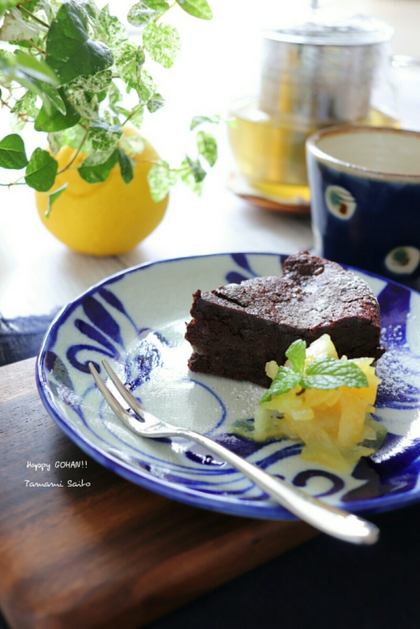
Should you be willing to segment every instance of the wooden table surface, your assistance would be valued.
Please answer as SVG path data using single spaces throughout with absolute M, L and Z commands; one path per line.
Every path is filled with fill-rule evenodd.
M 181 504 L 148 491 L 113 474 L 88 457 L 63 434 L 48 415 L 39 398 L 34 379 L 35 359 L 29 359 L 0 368 L 0 416 L 8 421 L 0 426 L 0 451 L 2 470 L 0 524 L 0 606 L 12 629 L 138 629 L 192 600 L 313 537 L 318 532 L 299 520 L 281 522 L 228 516 Z M 70 467 L 78 462 L 83 462 L 81 467 Z

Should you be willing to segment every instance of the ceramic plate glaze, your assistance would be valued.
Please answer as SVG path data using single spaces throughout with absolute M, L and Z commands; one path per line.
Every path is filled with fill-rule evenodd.
M 193 293 L 198 289 L 209 290 L 224 284 L 263 275 L 280 275 L 285 255 L 244 253 L 194 257 L 147 264 L 124 271 L 96 285 L 64 308 L 52 324 L 46 336 L 37 361 L 36 375 L 39 392 L 44 405 L 63 432 L 85 452 L 107 468 L 131 481 L 170 498 L 196 506 L 227 513 L 257 518 L 292 519 L 291 515 L 240 474 L 199 446 L 184 440 L 147 440 L 133 434 L 114 416 L 94 384 L 87 365 L 90 360 L 99 366 L 105 356 L 151 412 L 172 423 L 191 428 L 210 436 L 269 472 L 331 503 L 355 512 L 377 512 L 402 506 L 419 500 L 420 441 L 420 295 L 403 286 L 375 276 L 355 271 L 365 279 L 378 297 L 382 315 L 382 341 L 388 350 L 378 362 L 377 371 L 382 380 L 378 393 L 376 417 L 385 424 L 389 432 L 383 447 L 372 458 L 362 459 L 351 474 L 343 476 L 321 466 L 301 461 L 300 444 L 286 440 L 257 445 L 228 433 L 234 420 L 251 418 L 263 390 L 256 385 L 192 373 L 186 367 L 192 347 L 184 340 L 185 324 L 189 319 Z

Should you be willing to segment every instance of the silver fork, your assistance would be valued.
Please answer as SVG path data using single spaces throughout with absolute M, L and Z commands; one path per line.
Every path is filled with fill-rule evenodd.
M 321 531 L 339 539 L 357 544 L 373 544 L 378 540 L 379 530 L 375 525 L 355 515 L 327 504 L 290 485 L 282 480 L 271 475 L 209 438 L 196 432 L 171 425 L 159 419 L 145 409 L 141 403 L 128 391 L 106 360 L 102 360 L 107 373 L 122 397 L 139 418 L 137 419 L 126 411 L 102 380 L 93 364 L 89 362 L 89 367 L 97 385 L 107 402 L 120 420 L 134 433 L 147 438 L 180 437 L 199 443 L 231 465 L 262 489 L 270 496 L 293 514 Z

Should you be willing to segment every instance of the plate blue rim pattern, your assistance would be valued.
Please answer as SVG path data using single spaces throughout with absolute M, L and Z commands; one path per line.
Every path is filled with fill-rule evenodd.
M 85 436 L 75 427 L 57 403 L 57 392 L 51 384 L 50 353 L 57 343 L 58 336 L 69 319 L 81 306 L 83 302 L 133 274 L 141 273 L 153 267 L 164 269 L 164 265 L 188 264 L 201 261 L 209 262 L 220 261 L 235 262 L 236 270 L 226 274 L 227 281 L 239 281 L 255 274 L 249 261 L 261 257 L 279 264 L 279 270 L 287 254 L 257 252 L 242 253 L 226 253 L 161 260 L 143 264 L 121 271 L 97 283 L 63 308 L 52 323 L 45 337 L 36 362 L 36 381 L 40 397 L 47 410 L 61 430 L 82 450 L 103 466 L 128 480 L 169 498 L 195 506 L 240 516 L 271 519 L 295 519 L 284 508 L 261 496 L 244 499 L 225 491 L 219 493 L 197 489 L 187 482 L 183 483 L 153 475 L 145 468 L 134 467 L 129 459 L 125 460 L 117 453 L 105 449 Z M 401 507 L 416 502 L 419 498 L 418 480 L 420 472 L 418 462 L 420 451 L 419 440 L 415 437 L 403 447 L 404 435 L 391 435 L 388 446 L 389 456 L 375 462 L 356 468 L 355 473 L 360 483 L 354 490 L 347 491 L 346 499 L 340 501 L 339 505 L 353 512 L 378 512 Z M 409 352 L 414 361 L 416 375 L 420 375 L 420 356 L 411 350 L 405 334 L 400 331 L 410 314 L 411 297 L 419 295 L 411 289 L 368 272 L 352 269 L 377 286 L 380 301 L 384 304 L 383 331 L 386 345 L 392 347 L 391 367 L 395 367 L 395 354 L 400 351 Z M 385 405 L 398 411 L 402 409 L 417 412 L 420 407 L 420 387 L 411 386 L 396 394 L 394 385 L 385 392 Z M 303 487 L 310 481 L 311 475 L 309 470 L 294 482 Z M 190 295 L 200 286 L 191 285 Z M 414 369 L 411 363 L 401 369 Z M 95 334 L 95 330 L 89 330 L 90 338 Z M 192 299 L 186 305 L 187 313 Z M 121 305 L 112 304 L 121 310 Z M 384 365 L 385 371 L 391 365 Z

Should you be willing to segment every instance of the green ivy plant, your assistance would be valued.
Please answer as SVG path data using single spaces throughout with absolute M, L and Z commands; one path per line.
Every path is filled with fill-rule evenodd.
M 0 41 L 7 42 L 0 52 L 0 107 L 9 110 L 12 117 L 12 132 L 0 140 L 0 168 L 24 171 L 19 180 L 3 185 L 24 184 L 38 191 L 50 192 L 57 174 L 71 168 L 77 155 L 81 152 L 87 156 L 78 168 L 79 175 L 86 181 L 93 184 L 105 181 L 114 167 L 119 164 L 121 176 L 127 185 L 133 178 L 133 155 L 142 151 L 142 136 L 123 136 L 123 127 L 128 123 L 140 130 L 148 111 L 153 114 L 165 104 L 147 66 L 151 59 L 165 68 L 171 68 L 180 48 L 180 36 L 177 29 L 163 20 L 169 12 L 180 8 L 193 17 L 208 20 L 212 18 L 212 12 L 206 0 L 175 0 L 171 5 L 165 0 L 141 0 L 128 9 L 127 22 L 140 30 L 140 43 L 133 43 L 124 24 L 109 12 L 108 5 L 100 10 L 93 0 L 0 0 Z M 218 117 L 197 117 L 192 120 L 191 129 L 195 130 L 197 151 L 195 156 L 186 155 L 179 167 L 173 168 L 165 160 L 153 164 L 149 173 L 149 182 L 152 198 L 156 201 L 163 199 L 172 185 L 182 181 L 199 193 L 208 168 L 212 167 L 217 160 L 217 143 L 214 136 L 206 130 L 209 124 L 218 122 Z M 29 157 L 21 133 L 27 123 L 33 124 L 36 131 L 47 137 L 49 149 L 36 148 Z M 63 145 L 75 148 L 72 160 L 60 170 L 55 156 Z M 49 194 L 49 212 L 53 203 L 64 190 L 65 186 Z

